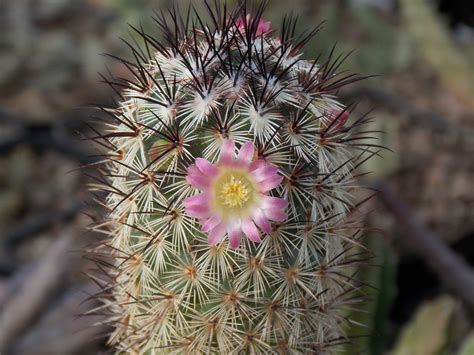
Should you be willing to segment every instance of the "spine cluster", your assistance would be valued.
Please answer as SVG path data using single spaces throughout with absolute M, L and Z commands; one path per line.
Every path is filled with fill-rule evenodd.
M 360 228 L 346 218 L 355 206 L 352 195 L 355 169 L 366 159 L 376 153 L 376 145 L 367 144 L 364 124 L 370 119 L 349 117 L 349 110 L 334 97 L 339 88 L 361 78 L 337 72 L 343 57 L 313 60 L 303 59 L 303 48 L 320 28 L 296 35 L 294 18 L 285 18 L 279 32 L 262 20 L 263 4 L 250 17 L 245 2 L 232 11 L 223 5 L 205 3 L 209 14 L 201 15 L 191 10 L 181 17 L 176 10 L 156 17 L 155 21 L 164 36 L 160 41 L 138 28 L 133 28 L 145 44 L 140 48 L 131 47 L 133 61 L 120 59 L 134 78 L 106 79 L 121 98 L 116 108 L 101 108 L 109 116 L 93 140 L 107 149 L 94 190 L 107 193 L 103 203 L 108 212 L 105 221 L 93 227 L 106 235 L 95 250 L 99 274 L 94 277 L 104 286 L 99 298 L 113 330 L 108 342 L 120 352 L 147 354 L 313 354 L 332 352 L 346 341 L 344 329 L 348 322 L 347 313 L 360 300 L 357 292 L 361 284 L 354 279 L 357 266 L 365 260 L 359 247 Z M 185 202 L 199 193 L 198 183 L 190 183 L 190 173 L 208 161 L 209 174 L 219 174 L 218 162 L 235 151 L 223 153 L 227 141 L 243 152 L 235 160 L 246 159 L 250 177 L 258 177 L 255 172 L 260 165 L 272 173 L 272 185 L 267 188 L 253 188 L 253 182 L 236 168 L 224 170 L 216 181 L 224 181 L 214 190 L 224 194 L 220 201 L 227 206 L 223 217 L 229 224 L 243 226 L 240 244 L 231 244 L 224 228 L 220 239 L 210 240 L 197 205 L 191 214 Z M 270 217 L 245 224 L 239 219 L 243 212 Z M 279 212 L 272 208 L 271 201 L 279 201 Z M 213 215 L 206 210 L 206 218 L 212 219 Z M 259 201 L 267 201 L 260 211 Z

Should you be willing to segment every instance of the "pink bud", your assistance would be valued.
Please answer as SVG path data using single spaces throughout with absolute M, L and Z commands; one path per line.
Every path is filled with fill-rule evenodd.
M 256 36 L 259 36 L 266 33 L 270 31 L 271 26 L 271 22 L 269 21 L 264 21 L 260 18 L 259 20 L 256 31 Z M 235 22 L 236 27 L 240 30 L 244 29 L 247 22 L 247 24 L 251 23 L 252 19 L 250 15 L 251 14 L 248 14 L 245 19 L 241 18 L 237 19 Z
M 349 116 L 350 116 L 350 112 L 346 110 L 343 111 L 341 110 L 334 109 L 330 111 L 329 117 L 331 120 L 331 122 L 336 121 L 333 123 L 331 123 L 331 129 L 334 130 L 338 130 L 342 129 L 348 120 Z

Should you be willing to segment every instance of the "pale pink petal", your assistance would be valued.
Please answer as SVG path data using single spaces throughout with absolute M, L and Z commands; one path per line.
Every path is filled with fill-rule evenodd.
M 235 145 L 233 139 L 228 139 L 230 140 L 225 140 L 221 149 L 220 157 L 219 160 L 219 164 L 227 165 L 231 165 L 234 163 L 235 159 Z
M 252 220 L 249 219 L 247 220 L 242 221 L 242 230 L 248 238 L 252 241 L 256 242 L 260 242 L 260 233 Z
M 262 196 L 261 198 L 261 202 L 262 208 L 266 209 L 269 208 L 274 208 L 283 209 L 287 207 L 288 203 L 287 199 L 277 197 L 267 196 Z
M 221 223 L 211 230 L 208 236 L 208 244 L 212 246 L 216 245 L 220 242 L 221 242 L 226 233 L 226 229 L 225 225 Z
M 280 185 L 283 180 L 283 176 L 278 175 L 274 175 L 264 180 L 259 183 L 261 191 L 262 192 L 266 192 L 271 190 L 275 188 Z
M 266 218 L 270 219 L 268 220 L 276 221 L 280 222 L 286 220 L 288 214 L 281 209 L 275 208 L 270 208 L 268 209 L 263 210 L 263 212 Z
M 221 223 L 222 219 L 221 217 L 217 215 L 213 215 L 213 216 L 209 218 L 204 222 L 203 221 L 201 230 L 206 233 L 213 229 L 218 225 Z
M 209 179 L 195 175 L 188 175 L 186 179 L 187 182 L 194 187 L 199 189 L 202 190 L 207 190 L 210 186 L 210 184 Z
M 200 171 L 195 165 L 191 165 L 188 169 L 187 172 L 186 181 L 192 186 L 202 190 L 208 189 L 210 185 L 210 179 L 200 172 Z
M 227 232 L 228 230 L 230 244 L 228 245 L 233 249 L 235 249 L 239 247 L 242 233 L 240 223 L 232 223 L 227 225 Z
M 196 161 L 196 165 L 199 170 L 205 175 L 206 175 L 210 177 L 214 177 L 218 175 L 219 173 L 219 169 L 214 165 L 205 159 L 201 158 L 197 158 Z
M 239 151 L 237 159 L 240 164 L 245 166 L 249 165 L 253 158 L 255 148 L 253 142 L 249 141 L 245 142 Z
M 194 163 L 187 168 L 187 175 L 193 175 L 200 176 L 204 176 Z
M 183 203 L 185 207 L 191 206 L 194 205 L 201 205 L 206 204 L 208 203 L 210 198 L 208 195 L 204 194 L 199 194 L 187 198 L 183 200 Z
M 278 174 L 278 168 L 275 167 L 271 165 L 267 164 L 267 165 L 261 167 L 251 172 L 252 177 L 254 178 L 256 182 L 260 182 L 271 177 Z
M 190 206 L 185 208 L 185 211 L 189 216 L 197 218 L 204 218 L 209 216 L 210 215 L 210 211 L 209 206 L 205 205 L 192 205 Z
M 259 159 L 260 160 L 253 161 L 250 165 L 249 170 L 252 171 L 258 169 L 267 165 L 269 165 L 265 160 Z
M 263 232 L 268 233 L 270 233 L 272 229 L 271 225 L 268 220 L 260 209 L 257 209 L 253 214 L 252 218 L 256 225 L 261 228 Z

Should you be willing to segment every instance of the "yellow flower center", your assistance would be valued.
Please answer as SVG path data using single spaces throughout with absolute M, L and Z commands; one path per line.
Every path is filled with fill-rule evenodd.
M 256 186 L 254 185 L 252 177 L 245 171 L 232 168 L 223 168 L 219 177 L 214 181 L 212 189 L 213 191 L 213 209 L 220 214 L 224 219 L 239 218 L 247 216 L 258 202 L 259 196 Z
M 231 208 L 237 207 L 241 207 L 249 200 L 250 196 L 250 189 L 247 183 L 242 180 L 231 175 L 230 180 L 223 183 L 220 192 L 220 197 L 224 205 L 225 205 Z

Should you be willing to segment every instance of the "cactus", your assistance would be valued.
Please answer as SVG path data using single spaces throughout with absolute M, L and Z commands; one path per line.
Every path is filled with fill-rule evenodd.
M 319 26 L 298 36 L 295 32 L 296 18 L 286 17 L 279 32 L 262 19 L 264 3 L 252 13 L 244 1 L 232 11 L 217 2 L 212 6 L 205 2 L 208 15 L 190 12 L 181 17 L 176 9 L 154 18 L 165 39 L 159 41 L 139 28 L 132 27 L 145 43 L 140 48 L 130 46 L 135 61 L 120 59 L 134 78 L 106 79 L 121 98 L 117 108 L 101 108 L 107 115 L 106 126 L 92 139 L 107 149 L 99 178 L 92 188 L 107 193 L 102 205 L 108 209 L 106 220 L 92 228 L 106 235 L 95 250 L 100 272 L 93 277 L 103 285 L 101 310 L 108 315 L 107 322 L 113 329 L 108 341 L 118 352 L 153 354 L 273 354 L 326 353 L 336 351 L 347 339 L 343 331 L 350 320 L 347 313 L 360 299 L 355 267 L 365 260 L 358 247 L 361 228 L 347 217 L 356 206 L 353 196 L 355 169 L 377 151 L 377 144 L 368 144 L 362 127 L 369 117 L 355 118 L 334 96 L 338 89 L 362 77 L 337 72 L 343 58 L 331 54 L 327 60 L 304 60 L 302 49 L 318 31 Z

